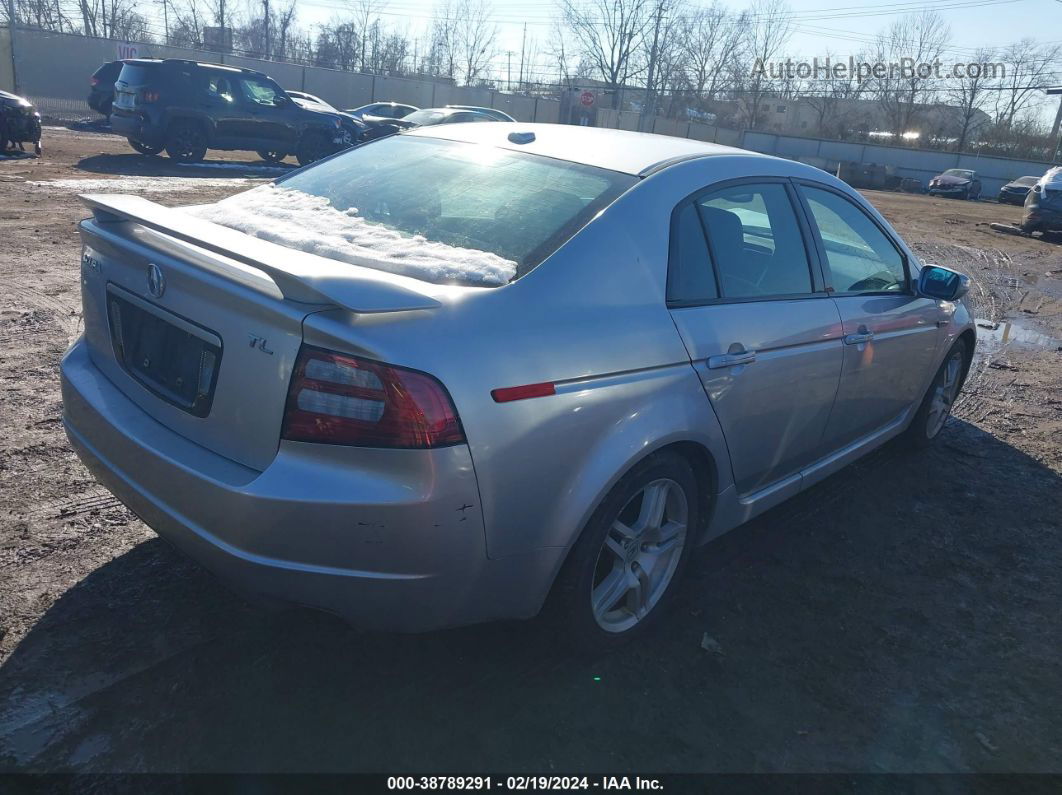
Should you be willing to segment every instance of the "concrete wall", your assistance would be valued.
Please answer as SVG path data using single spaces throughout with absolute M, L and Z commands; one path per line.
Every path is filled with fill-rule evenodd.
M 982 196 L 993 197 L 1004 184 L 1020 176 L 1040 176 L 1053 165 L 1049 162 L 993 157 L 871 144 L 865 144 L 798 137 L 752 131 L 745 131 L 741 144 L 742 148 L 802 161 L 834 173 L 839 163 L 844 161 L 888 166 L 898 176 L 918 179 L 925 185 L 934 176 L 950 168 L 966 168 L 976 171 L 982 183 Z
M 339 108 L 351 108 L 377 101 L 397 101 L 425 107 L 459 104 L 493 107 L 507 112 L 519 121 L 557 122 L 559 115 L 559 101 L 504 93 L 482 88 L 461 87 L 433 81 L 369 75 L 202 51 L 156 45 L 138 45 L 140 57 L 182 58 L 219 63 L 260 71 L 271 76 L 285 88 L 313 93 Z M 89 77 L 103 63 L 127 56 L 119 51 L 119 43 L 111 40 L 29 30 L 16 30 L 14 58 L 6 45 L 8 29 L 0 29 L 0 87 L 10 87 L 10 69 L 14 66 L 19 92 L 34 101 L 42 113 L 74 118 L 94 115 L 84 102 L 89 89 Z
M 13 63 L 13 59 L 11 51 L 11 41 L 9 28 L 0 28 L 0 90 L 13 92 L 15 87 L 14 82 Z

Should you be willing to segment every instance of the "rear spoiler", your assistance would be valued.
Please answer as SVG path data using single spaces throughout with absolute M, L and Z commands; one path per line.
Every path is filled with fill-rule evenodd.
M 88 194 L 79 196 L 99 224 L 130 221 L 152 230 L 249 266 L 266 274 L 275 283 L 285 299 L 304 303 L 331 304 L 360 313 L 377 313 L 438 308 L 442 303 L 420 288 L 418 280 L 354 265 L 287 248 L 155 203 L 138 196 L 106 194 Z

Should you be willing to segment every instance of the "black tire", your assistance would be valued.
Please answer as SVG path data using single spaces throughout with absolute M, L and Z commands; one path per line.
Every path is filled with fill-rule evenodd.
M 962 388 L 968 363 L 966 342 L 961 339 L 956 341 L 948 353 L 934 377 L 910 425 L 905 433 L 905 438 L 909 445 L 917 449 L 927 449 L 940 434 L 950 414 L 952 406 Z M 949 377 L 949 369 L 953 364 L 957 366 L 954 376 L 955 380 L 950 396 L 944 396 L 946 404 L 942 418 L 936 414 L 938 398 L 943 397 L 939 394 Z
M 112 111 L 113 100 L 106 100 L 99 106 L 99 111 L 106 119 L 110 119 Z
M 300 166 L 306 166 L 331 154 L 335 151 L 335 147 L 325 132 L 312 130 L 304 133 L 297 146 L 295 154 Z
M 270 163 L 279 163 L 287 156 L 286 152 L 269 151 L 259 150 L 255 153 L 263 160 Z
M 146 155 L 157 155 L 162 151 L 163 147 L 162 145 L 154 146 L 130 138 L 126 138 L 131 147 L 139 153 Z
M 663 452 L 654 455 L 639 463 L 616 484 L 593 514 L 568 556 L 554 584 L 546 605 L 544 620 L 550 628 L 557 627 L 576 647 L 589 652 L 601 652 L 619 647 L 642 635 L 652 627 L 667 610 L 686 567 L 699 528 L 701 503 L 697 480 L 688 462 L 677 453 Z M 606 602 L 605 607 L 612 606 L 617 616 L 626 611 L 636 623 L 625 629 L 606 629 L 595 614 L 591 601 L 593 591 L 621 567 L 605 542 L 615 543 L 614 523 L 642 509 L 641 504 L 633 502 L 657 484 L 668 482 L 669 495 L 664 516 L 670 524 L 676 520 L 671 515 L 671 488 L 676 487 L 685 498 L 685 534 L 673 569 L 669 560 L 666 567 L 671 573 L 656 586 L 645 587 L 645 591 L 651 593 L 654 587 L 662 588 L 641 618 L 636 618 L 629 605 L 630 592 L 623 592 L 616 602 Z M 635 562 L 630 566 L 637 572 L 636 579 L 653 577 Z M 633 538 L 634 545 L 644 551 L 653 545 Z
M 171 124 L 168 131 L 165 149 L 170 158 L 179 162 L 200 162 L 204 157 L 207 150 L 207 133 L 201 124 L 193 121 L 179 120 Z

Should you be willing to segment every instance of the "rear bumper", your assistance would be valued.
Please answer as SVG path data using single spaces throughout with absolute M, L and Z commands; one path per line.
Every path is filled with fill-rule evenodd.
M 1062 230 L 1062 210 L 1058 210 L 1051 208 L 1044 208 L 1042 205 L 1035 210 L 1027 208 L 1023 215 L 1023 226 L 1033 227 L 1055 231 L 1056 230 Z
M 527 617 L 537 612 L 558 560 L 556 551 L 500 561 L 488 561 L 476 480 L 466 445 L 424 451 L 364 449 L 284 442 L 265 472 L 254 471 L 194 444 L 153 420 L 116 388 L 92 362 L 85 343 L 79 340 L 65 356 L 61 368 L 65 427 L 72 446 L 97 479 L 161 535 L 244 594 L 327 610 L 368 629 L 420 631 L 499 618 Z
M 127 111 L 122 111 L 112 107 L 111 118 L 111 127 L 113 132 L 147 144 L 158 145 L 164 142 L 165 132 L 162 128 L 152 124 L 151 120 L 138 114 Z

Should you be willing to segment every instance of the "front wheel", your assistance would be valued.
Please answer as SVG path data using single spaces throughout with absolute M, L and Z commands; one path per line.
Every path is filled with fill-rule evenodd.
M 145 155 L 157 155 L 162 151 L 163 147 L 162 145 L 154 146 L 130 138 L 126 138 L 131 147 L 138 152 Z
M 263 160 L 270 163 L 279 163 L 287 156 L 287 152 L 271 151 L 259 150 L 255 153 Z
M 331 154 L 335 148 L 326 133 L 312 131 L 304 134 L 296 150 L 296 158 L 300 166 L 306 166 Z
M 644 460 L 618 482 L 595 512 L 571 551 L 553 588 L 547 610 L 575 644 L 587 650 L 598 651 L 616 647 L 645 632 L 666 609 L 687 562 L 700 516 L 697 480 L 687 461 L 675 453 L 663 452 Z
M 948 418 L 962 385 L 966 359 L 966 343 L 959 339 L 953 346 L 937 372 L 906 434 L 909 442 L 918 448 L 927 447 L 938 437 Z

